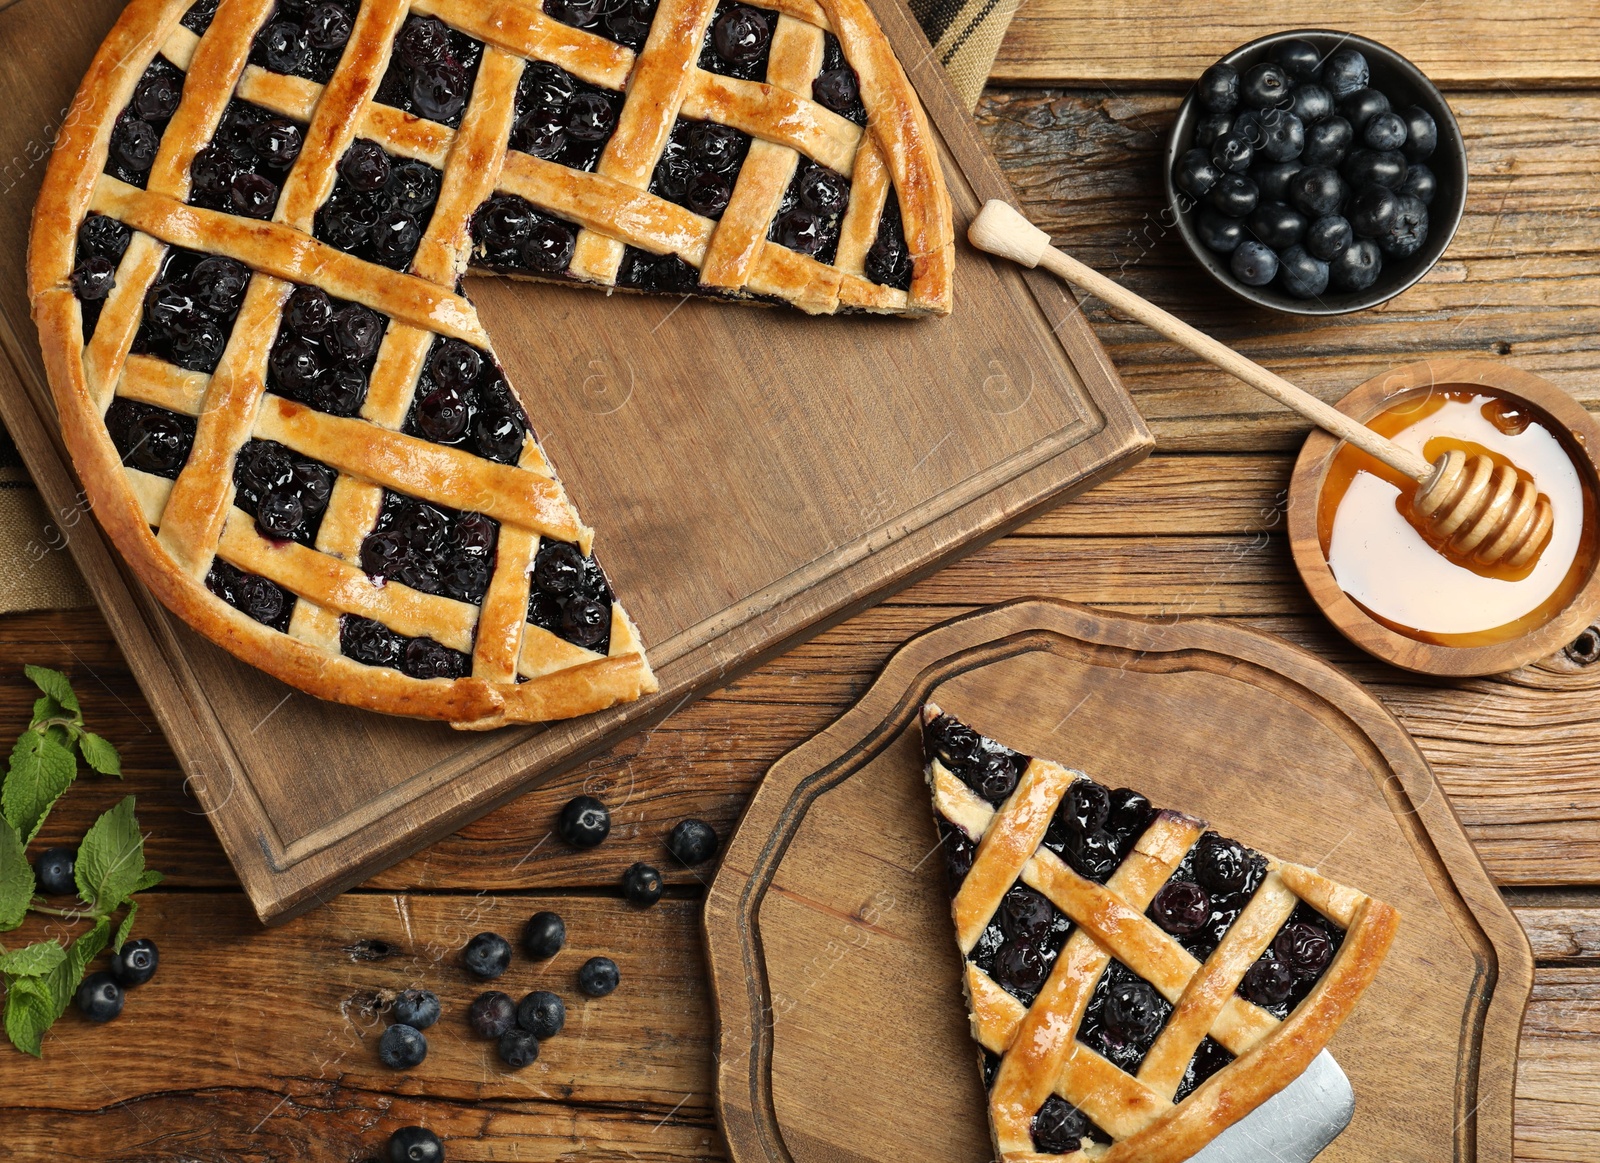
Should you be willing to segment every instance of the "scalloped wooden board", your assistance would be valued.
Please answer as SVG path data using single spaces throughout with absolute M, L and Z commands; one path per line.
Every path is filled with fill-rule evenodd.
M 71 548 L 260 916 L 278 922 L 355 883 L 764 660 L 1145 456 L 1152 441 L 1074 301 L 1051 279 L 958 247 L 955 313 L 947 320 L 810 319 L 794 311 L 478 279 L 468 285 L 499 355 L 584 518 L 598 530 L 597 550 L 644 636 L 663 689 L 651 699 L 545 729 L 507 729 L 474 738 L 439 724 L 390 719 L 316 701 L 236 661 L 171 617 L 127 576 L 77 500 L 78 489 L 59 441 L 21 283 L 28 217 L 56 125 L 119 5 L 118 0 L 0 0 L 0 104 L 0 251 L 14 257 L 0 284 L 0 409 Z M 902 0 L 875 0 L 875 9 L 923 99 L 941 145 L 960 235 L 981 201 L 1010 192 Z
M 968 1163 L 993 1157 L 952 937 L 948 892 L 922 768 L 916 711 L 929 698 L 988 735 L 1205 818 L 1224 833 L 1378 895 L 1402 911 L 1401 931 L 1380 975 L 1328 1047 L 1355 1086 L 1357 1115 L 1320 1159 L 1328 1163 L 1511 1163 L 1513 1094 L 1519 1029 L 1534 969 L 1528 942 L 1486 874 L 1421 754 L 1399 724 L 1361 686 L 1308 653 L 1263 633 L 1209 620 L 1150 621 L 1037 599 L 988 608 L 933 628 L 901 647 L 854 709 L 772 767 L 728 846 L 704 910 L 705 937 L 719 1019 L 718 1110 L 735 1163 Z

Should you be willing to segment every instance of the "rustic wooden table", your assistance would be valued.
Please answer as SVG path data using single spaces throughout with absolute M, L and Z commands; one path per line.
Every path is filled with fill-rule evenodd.
M 711 1010 L 698 941 L 699 878 L 668 869 L 669 897 L 643 914 L 617 900 L 617 876 L 634 859 L 667 864 L 661 837 L 678 818 L 700 815 L 726 835 L 766 767 L 848 707 L 899 642 L 968 607 L 1045 593 L 1131 612 L 1238 618 L 1308 646 L 1368 684 L 1414 734 L 1530 935 L 1540 968 L 1523 1035 L 1518 1084 L 1518 1159 L 1591 1163 L 1600 1157 L 1600 710 L 1600 639 L 1586 638 L 1564 655 L 1500 678 L 1441 684 L 1384 668 L 1352 653 L 1307 605 L 1282 535 L 1282 492 L 1304 424 L 1092 302 L 1088 312 L 1156 433 L 1161 451 L 1143 466 L 677 714 L 652 733 L 517 801 L 302 919 L 274 932 L 259 929 L 103 623 L 90 612 L 0 618 L 0 733 L 22 727 L 31 695 L 18 672 L 30 660 L 73 673 L 92 724 L 124 748 L 127 788 L 85 783 L 51 819 L 45 840 L 68 842 L 123 790 L 137 792 L 150 863 L 169 874 L 142 911 L 139 928 L 162 944 L 162 971 L 109 1027 L 93 1027 L 70 1013 L 46 1040 L 43 1065 L 0 1048 L 0 1155 L 19 1160 L 359 1160 L 375 1155 L 392 1127 L 421 1121 L 448 1138 L 451 1159 L 536 1160 L 626 1154 L 638 1159 L 721 1158 L 711 1087 Z M 1437 353 L 1505 359 L 1546 376 L 1600 408 L 1600 188 L 1592 164 L 1600 139 L 1600 11 L 1584 0 L 1549 0 L 1508 10 L 1483 0 L 1351 0 L 1338 22 L 1404 51 L 1445 88 L 1467 136 L 1472 182 L 1466 219 L 1445 260 L 1418 286 L 1382 309 L 1331 322 L 1298 322 L 1244 309 L 1203 280 L 1162 218 L 1158 160 L 1163 135 L 1186 85 L 1212 57 L 1255 35 L 1317 19 L 1311 4 L 1222 0 L 1178 21 L 1170 4 L 1026 0 L 978 115 L 1030 215 L 1087 261 L 1330 400 L 1384 367 Z M 620 962 L 624 986 L 610 1000 L 577 1007 L 534 1069 L 508 1074 L 460 1019 L 477 988 L 452 962 L 456 947 L 482 928 L 512 934 L 539 907 L 564 913 L 577 957 L 606 951 Z M 413 985 L 436 989 L 448 1006 L 424 1068 L 398 1075 L 378 1065 L 374 1044 L 387 992 Z M 574 854 L 549 833 L 558 806 L 585 788 L 612 804 L 613 838 L 597 851 Z M 572 956 L 543 976 L 520 958 L 503 986 L 515 995 L 551 979 L 571 997 Z

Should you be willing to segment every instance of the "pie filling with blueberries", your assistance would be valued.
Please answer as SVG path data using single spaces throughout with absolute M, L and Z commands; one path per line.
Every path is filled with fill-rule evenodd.
M 953 250 L 948 195 L 921 108 L 864 0 L 782 0 L 774 7 L 690 0 L 132 0 L 91 64 L 46 175 L 30 235 L 30 295 L 65 439 L 98 517 L 141 578 L 179 615 L 238 656 L 310 693 L 359 706 L 479 727 L 581 715 L 657 689 L 643 649 L 461 286 L 467 269 L 636 290 L 790 303 L 808 312 L 948 313 Z
M 1297 1078 L 1325 1045 L 1373 979 L 1394 937 L 1399 916 L 1391 906 L 1301 867 L 1250 849 L 1180 812 L 1156 808 L 1136 790 L 1106 788 L 1082 773 L 1007 749 L 929 703 L 921 712 L 926 772 L 949 874 L 957 942 L 997 1156 L 1002 1163 L 1059 1159 L 1103 1163 L 1180 1163 Z

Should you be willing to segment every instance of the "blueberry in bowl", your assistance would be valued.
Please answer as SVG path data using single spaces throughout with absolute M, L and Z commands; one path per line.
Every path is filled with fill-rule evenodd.
M 1464 212 L 1467 178 L 1465 144 L 1444 97 L 1415 66 L 1393 50 L 1355 34 L 1324 30 L 1295 30 L 1262 38 L 1229 52 L 1204 72 L 1180 109 L 1165 152 L 1165 186 L 1178 231 L 1195 257 L 1219 283 L 1250 303 L 1298 315 L 1336 315 L 1372 307 L 1399 294 L 1424 276 L 1448 247 Z

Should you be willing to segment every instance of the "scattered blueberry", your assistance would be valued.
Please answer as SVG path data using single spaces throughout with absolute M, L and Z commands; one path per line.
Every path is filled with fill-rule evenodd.
M 1258 163 L 1252 166 L 1248 175 L 1257 185 L 1261 201 L 1268 202 L 1283 202 L 1287 200 L 1288 183 L 1296 173 L 1304 167 L 1300 159 L 1290 161 Z
M 1338 290 L 1350 292 L 1365 290 L 1375 283 L 1381 271 L 1381 255 L 1378 245 L 1370 239 L 1359 239 L 1329 260 L 1330 285 Z
M 1307 230 L 1307 218 L 1283 202 L 1263 202 L 1248 217 L 1246 225 L 1249 231 L 1262 243 L 1276 252 L 1302 240 Z M 1237 263 L 1239 251 L 1235 250 L 1234 255 Z M 1275 261 L 1272 265 L 1275 272 L 1276 266 Z
M 472 937 L 463 951 L 463 963 L 470 972 L 482 979 L 493 979 L 503 974 L 510 965 L 512 951 L 508 942 L 497 933 L 485 932 Z
M 98 972 L 86 977 L 79 986 L 75 996 L 76 1003 L 81 1012 L 92 1021 L 103 1023 L 114 1019 L 122 1012 L 125 996 L 122 988 L 109 972 Z
M 384 1065 L 394 1069 L 408 1069 L 417 1066 L 425 1059 L 428 1049 L 427 1039 L 419 1029 L 403 1024 L 393 1024 L 386 1029 L 379 1040 L 379 1056 Z
M 1335 103 L 1332 94 L 1320 84 L 1303 84 L 1294 88 L 1290 110 L 1307 126 L 1317 124 L 1333 115 L 1335 108 Z
M 1339 103 L 1340 112 L 1357 132 L 1362 132 L 1373 119 L 1390 111 L 1391 107 L 1388 97 L 1377 89 L 1368 87 L 1359 90 L 1341 99 Z
M 1279 265 L 1276 252 L 1270 247 L 1260 242 L 1251 240 L 1243 242 L 1233 251 L 1230 261 L 1230 268 L 1235 277 L 1248 286 L 1265 286 L 1276 277 Z
M 1301 245 L 1296 245 L 1283 252 L 1279 259 L 1280 279 L 1285 290 L 1294 297 L 1306 299 L 1318 297 L 1327 289 L 1329 278 L 1328 264 L 1314 257 Z
M 1367 124 L 1363 134 L 1363 140 L 1366 146 L 1374 150 L 1383 151 L 1399 149 L 1407 141 L 1406 126 L 1399 116 L 1391 112 L 1386 112 L 1372 118 Z
M 1253 155 L 1252 142 L 1236 127 L 1213 141 L 1211 148 L 1211 159 L 1219 170 L 1242 174 L 1250 165 Z
M 441 1006 L 437 995 L 430 991 L 412 989 L 401 992 L 396 998 L 392 1011 L 395 1021 L 419 1029 L 425 1029 L 437 1022 L 441 1013 Z
M 544 960 L 555 956 L 565 943 L 565 924 L 559 914 L 549 911 L 542 911 L 533 915 L 525 926 L 523 936 L 523 948 L 527 955 L 536 960 Z
M 609 958 L 599 956 L 590 958 L 578 971 L 578 988 L 585 995 L 592 998 L 600 998 L 610 994 L 618 987 L 620 980 L 619 970 L 615 962 Z
M 1337 212 L 1344 199 L 1346 187 L 1338 172 L 1330 168 L 1321 166 L 1310 166 L 1298 172 L 1289 182 L 1289 201 L 1310 219 Z
M 1244 236 L 1244 224 L 1242 219 L 1220 214 L 1209 206 L 1202 208 L 1196 222 L 1196 232 L 1203 245 L 1216 253 L 1229 254 L 1239 245 Z
M 517 1007 L 509 995 L 500 991 L 488 991 L 476 998 L 468 1009 L 468 1023 L 478 1036 L 491 1039 L 499 1037 L 515 1024 L 517 1016 Z
M 1254 182 L 1244 175 L 1237 173 L 1224 173 L 1207 196 L 1207 201 L 1218 212 L 1229 217 L 1239 218 L 1250 214 L 1257 206 L 1259 199 L 1259 191 Z
M 653 906 L 660 899 L 663 889 L 662 879 L 658 870 L 641 862 L 636 862 L 625 871 L 622 880 L 624 897 L 631 903 L 641 907 Z
M 34 867 L 35 880 L 40 893 L 45 896 L 75 895 L 77 891 L 75 879 L 75 862 L 78 851 L 74 848 L 58 846 L 46 849 L 36 859 Z
M 1425 164 L 1418 162 L 1409 166 L 1406 178 L 1397 189 L 1397 192 L 1415 197 L 1425 205 L 1431 204 L 1437 191 L 1437 180 L 1431 168 Z
M 1369 186 L 1357 194 L 1349 203 L 1347 211 L 1350 224 L 1355 233 L 1363 237 L 1373 238 L 1381 236 L 1391 227 L 1400 207 L 1401 196 L 1383 186 Z
M 713 858 L 717 852 L 718 841 L 716 833 L 709 824 L 701 820 L 692 818 L 681 821 L 673 827 L 667 838 L 667 849 L 678 861 L 686 865 L 697 865 Z
M 154 977 L 159 964 L 159 951 L 154 941 L 147 938 L 125 941 L 121 950 L 113 953 L 110 960 L 109 972 L 123 988 L 132 988 L 146 983 Z
M 1348 247 L 1353 240 L 1354 234 L 1350 222 L 1341 215 L 1329 215 L 1314 220 L 1307 228 L 1304 240 L 1305 247 L 1313 256 L 1324 261 L 1329 261 Z
M 1315 46 L 1304 40 L 1291 39 L 1280 43 L 1273 49 L 1273 58 L 1291 78 L 1297 81 L 1309 81 L 1315 78 L 1321 65 L 1321 54 Z
M 1418 252 L 1427 240 L 1429 224 L 1428 209 L 1420 200 L 1409 195 L 1401 195 L 1393 223 L 1375 240 L 1385 255 L 1396 258 L 1407 258 Z
M 1218 63 L 1207 69 L 1201 76 L 1197 88 L 1200 103 L 1209 111 L 1215 113 L 1229 113 L 1238 106 L 1240 95 L 1240 78 L 1238 72 L 1229 65 Z
M 1309 166 L 1336 166 L 1344 160 L 1354 140 L 1354 130 L 1348 121 L 1338 116 L 1331 116 L 1311 126 L 1306 132 L 1306 138 L 1300 161 Z
M 387 1152 L 389 1163 L 443 1163 L 445 1156 L 441 1141 L 434 1133 L 420 1126 L 408 1126 L 397 1129 L 389 1140 Z
M 1406 132 L 1405 142 L 1400 148 L 1409 162 L 1422 162 L 1430 157 L 1437 147 L 1438 136 L 1436 123 L 1429 112 L 1414 104 L 1398 114 L 1402 118 Z
M 558 818 L 557 827 L 558 834 L 567 843 L 578 848 L 592 848 L 603 842 L 609 834 L 611 824 L 609 812 L 599 800 L 591 796 L 581 795 L 568 802 L 563 808 Z
M 502 1061 L 508 1066 L 514 1069 L 523 1069 L 537 1059 L 539 1052 L 539 1041 L 533 1033 L 518 1026 L 514 1026 L 503 1033 L 498 1040 L 497 1051 Z
M 564 1027 L 565 1009 L 562 999 L 554 993 L 542 990 L 530 993 L 519 1003 L 516 1013 L 517 1024 L 541 1040 L 553 1037 Z
M 1370 72 L 1368 62 L 1362 53 L 1353 49 L 1341 49 L 1329 56 L 1323 68 L 1322 77 L 1323 82 L 1336 98 L 1342 99 L 1368 86 Z

